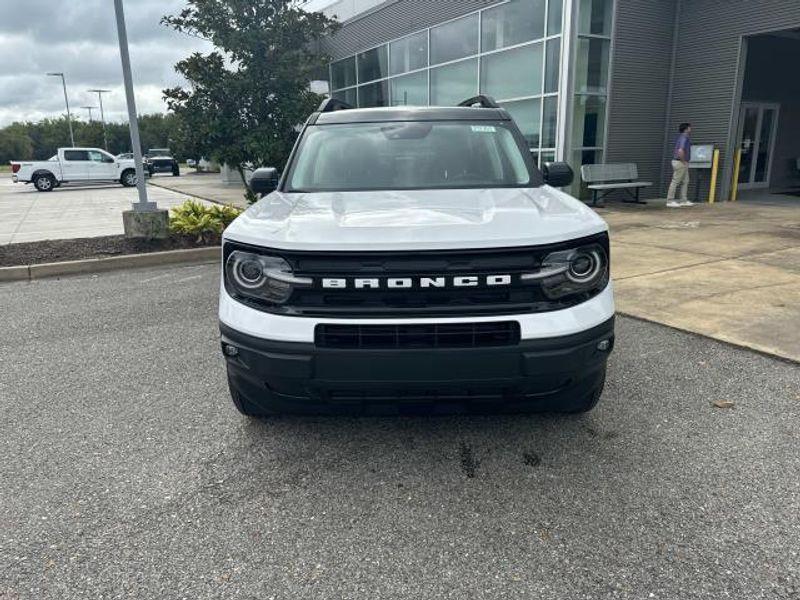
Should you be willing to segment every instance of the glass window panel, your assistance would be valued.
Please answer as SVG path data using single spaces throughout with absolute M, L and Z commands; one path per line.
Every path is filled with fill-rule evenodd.
M 358 87 L 358 107 L 382 107 L 388 105 L 388 81 L 381 81 L 374 83 Z
M 578 32 L 585 34 L 604 35 L 611 36 L 611 28 L 613 5 L 613 0 L 580 0 L 578 23 Z
M 428 74 L 426 70 L 420 72 L 394 78 L 390 80 L 391 92 L 391 104 L 394 106 L 423 106 L 428 105 Z
M 481 25 L 482 51 L 491 51 L 544 37 L 545 15 L 545 6 L 546 0 L 510 0 L 508 3 L 483 11 Z
M 538 149 L 540 145 L 541 99 L 534 99 L 502 103 L 503 108 L 505 108 L 516 123 L 531 148 Z
M 352 86 L 356 84 L 356 80 L 355 57 L 350 57 L 331 64 L 331 85 L 332 89 L 337 89 Z
M 579 38 L 577 47 L 576 66 L 576 75 L 575 89 L 576 93 L 606 93 L 608 78 L 608 66 L 610 41 L 601 39 Z
M 546 49 L 545 84 L 545 93 L 553 93 L 558 91 L 559 87 L 561 38 L 557 38 L 547 42 Z
M 358 80 L 361 83 L 383 78 L 388 77 L 388 55 L 387 46 L 384 45 L 377 48 L 360 53 L 356 56 L 357 60 Z
M 543 108 L 542 127 L 542 148 L 556 148 L 558 116 L 558 97 L 548 97 L 543 99 L 544 104 Z
M 574 104 L 573 139 L 573 148 L 603 146 L 604 142 L 606 107 L 606 98 L 601 96 L 576 96 Z
M 570 188 L 570 193 L 574 196 L 581 199 L 586 200 L 590 199 L 592 194 L 588 188 L 588 184 L 584 183 L 580 174 L 582 165 L 593 164 L 602 164 L 603 160 L 603 152 L 599 150 L 578 150 L 573 152 L 572 158 L 570 163 L 575 174 L 572 186 Z
M 560 34 L 562 30 L 563 12 L 563 0 L 549 0 L 548 24 L 547 31 L 548 35 L 553 35 Z
M 333 92 L 332 95 L 333 98 L 340 100 L 354 107 L 357 106 L 357 94 L 355 88 L 351 88 L 344 90 L 338 90 Z
M 390 44 L 390 48 L 391 74 L 399 74 L 426 67 L 428 63 L 428 37 L 427 30 L 423 32 L 407 37 Z
M 478 53 L 478 15 L 474 14 L 467 17 L 456 20 L 434 28 L 430 30 L 431 42 L 431 64 L 437 64 L 454 60 Z
M 481 81 L 482 93 L 501 99 L 506 98 L 515 98 L 541 94 L 542 86 L 543 43 L 538 43 L 506 51 L 487 55 L 481 57 Z
M 439 106 L 455 106 L 464 100 L 476 96 L 478 87 L 478 59 L 476 58 L 430 70 L 431 84 L 431 104 Z

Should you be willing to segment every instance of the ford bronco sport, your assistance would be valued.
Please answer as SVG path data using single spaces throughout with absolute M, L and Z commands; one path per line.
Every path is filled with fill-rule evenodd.
M 525 141 L 510 115 L 483 95 L 453 107 L 352 109 L 338 100 L 327 100 L 306 122 L 282 176 L 274 169 L 258 169 L 252 177 L 251 190 L 265 195 L 224 231 L 219 315 L 222 345 L 233 402 L 240 412 L 252 416 L 287 413 L 373 412 L 415 410 L 584 412 L 594 408 L 603 390 L 608 356 L 614 345 L 614 309 L 607 224 L 590 209 L 558 188 L 571 184 L 573 171 L 564 163 L 549 163 L 537 169 Z

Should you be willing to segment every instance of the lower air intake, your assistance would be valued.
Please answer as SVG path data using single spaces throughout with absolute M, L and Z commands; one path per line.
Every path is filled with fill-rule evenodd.
M 520 341 L 520 325 L 516 322 L 487 322 L 481 323 L 415 325 L 317 325 L 315 333 L 315 342 L 318 347 L 342 349 L 408 349 L 431 348 L 472 348 L 517 345 Z

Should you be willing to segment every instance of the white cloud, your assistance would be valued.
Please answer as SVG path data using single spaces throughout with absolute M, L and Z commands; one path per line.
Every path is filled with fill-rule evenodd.
M 45 76 L 48 71 L 65 72 L 70 103 L 74 115 L 86 119 L 86 112 L 80 106 L 97 104 L 97 95 L 86 91 L 92 88 L 111 89 L 103 100 L 107 121 L 125 121 L 127 116 L 113 6 L 111 0 L 72 0 L 67 2 L 48 0 L 28 0 L 17 9 L 5 12 L 0 22 L 0 119 L 0 126 L 16 121 L 33 120 L 61 115 L 65 112 L 63 94 L 59 79 Z M 206 42 L 177 33 L 158 23 L 163 15 L 177 13 L 184 5 L 184 0 L 126 0 L 126 17 L 137 105 L 139 114 L 166 111 L 162 97 L 163 89 L 184 83 L 174 69 L 174 64 L 196 50 L 207 51 L 211 48 Z

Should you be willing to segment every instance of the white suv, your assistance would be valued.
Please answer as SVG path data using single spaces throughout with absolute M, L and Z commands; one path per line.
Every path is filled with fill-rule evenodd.
M 222 344 L 233 402 L 243 414 L 374 412 L 475 410 L 584 412 L 594 407 L 603 391 L 608 356 L 614 345 L 614 309 L 607 225 L 589 207 L 557 189 L 572 183 L 572 170 L 560 162 L 537 170 L 524 138 L 507 112 L 485 97 L 477 97 L 457 107 L 353 109 L 336 100 L 327 100 L 308 120 L 280 178 L 276 169 L 258 169 L 250 184 L 254 192 L 268 194 L 236 220 L 224 233 L 219 314 Z

